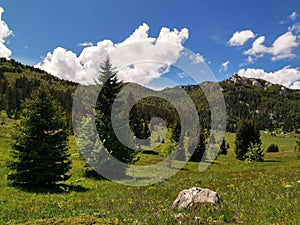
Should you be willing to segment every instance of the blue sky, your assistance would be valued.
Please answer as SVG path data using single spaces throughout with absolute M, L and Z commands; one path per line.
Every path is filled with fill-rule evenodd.
M 252 1 L 232 0 L 227 1 L 217 0 L 204 1 L 198 0 L 173 1 L 169 0 L 163 1 L 132 1 L 112 0 L 108 1 L 90 0 L 59 0 L 46 1 L 34 0 L 13 0 L 5 1 L 0 0 L 0 6 L 5 10 L 2 14 L 2 20 L 7 26 L 11 32 L 0 32 L 4 47 L 0 48 L 0 55 L 9 57 L 30 65 L 36 65 L 57 76 L 67 79 L 76 80 L 73 76 L 84 76 L 75 69 L 83 65 L 90 65 L 88 61 L 78 63 L 77 61 L 87 57 L 79 57 L 84 49 L 93 46 L 104 40 L 109 40 L 114 44 L 120 44 L 134 32 L 138 30 L 139 38 L 147 33 L 147 38 L 158 38 L 163 27 L 169 29 L 166 35 L 174 34 L 170 40 L 178 45 L 178 51 L 182 46 L 200 55 L 216 76 L 218 80 L 222 80 L 236 73 L 248 77 L 259 77 L 275 83 L 280 83 L 288 87 L 300 89 L 300 44 L 300 2 L 293 0 L 256 0 Z M 58 65 L 53 60 L 60 61 L 60 57 L 71 60 Z M 166 59 L 171 65 L 175 59 L 176 58 Z M 72 61 L 79 64 L 73 67 Z M 48 53 L 48 62 L 44 61 Z M 89 46 L 81 46 L 82 42 Z M 174 29 L 178 30 L 175 36 Z M 9 49 L 11 53 L 4 51 Z M 137 67 L 135 69 L 146 69 Z M 61 73 L 71 73 L 66 75 Z

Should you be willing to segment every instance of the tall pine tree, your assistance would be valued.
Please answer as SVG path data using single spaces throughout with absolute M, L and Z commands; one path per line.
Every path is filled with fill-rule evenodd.
M 120 91 L 122 87 L 123 83 L 117 79 L 117 71 L 112 65 L 108 57 L 100 66 L 101 70 L 100 71 L 99 82 L 102 87 L 100 93 L 98 97 L 96 108 L 96 124 L 99 136 L 104 146 L 109 154 L 110 154 L 118 160 L 124 163 L 129 164 L 135 161 L 137 152 L 133 149 L 126 146 L 121 143 L 115 133 L 112 124 L 111 116 L 112 106 L 115 100 L 117 95 Z M 103 165 L 104 167 L 103 169 L 111 171 L 114 178 L 121 178 L 125 176 L 126 171 L 127 167 L 120 168 L 113 164 L 111 160 L 107 159 Z
M 58 102 L 51 96 L 48 86 L 41 86 L 37 91 L 32 94 L 31 98 L 24 101 L 22 107 L 23 107 L 21 121 L 21 126 L 17 128 L 13 136 L 14 142 L 13 144 L 12 161 L 9 162 L 8 167 L 11 170 L 8 176 L 8 180 L 15 184 L 21 185 L 25 184 L 40 185 L 50 185 L 56 182 L 65 180 L 70 177 L 66 174 L 70 168 L 71 163 L 68 159 L 67 145 L 68 137 L 68 133 L 66 127 L 66 121 L 64 112 Z

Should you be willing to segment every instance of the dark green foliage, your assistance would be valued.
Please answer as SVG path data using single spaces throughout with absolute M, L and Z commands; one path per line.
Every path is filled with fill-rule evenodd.
M 149 122 L 143 118 L 142 117 L 137 111 L 137 105 L 134 105 L 130 113 L 129 118 L 129 123 L 132 133 L 133 131 L 134 136 L 140 139 L 145 139 L 144 144 L 145 145 L 149 146 L 150 144 L 150 139 L 148 139 L 151 135 L 151 133 L 149 127 Z
M 227 145 L 225 139 L 223 139 L 221 144 L 219 154 L 226 155 L 227 155 L 228 145 L 228 143 Z
M 272 144 L 267 148 L 266 152 L 279 152 L 279 150 L 278 145 L 274 144 Z
M 52 76 L 41 70 L 30 66 L 26 66 L 19 63 L 12 59 L 10 60 L 0 58 L 0 111 L 5 110 L 7 114 L 10 118 L 18 119 L 20 115 L 21 109 L 21 104 L 22 100 L 30 97 L 33 91 L 37 89 L 42 85 L 47 84 L 51 89 L 51 93 L 56 100 L 61 104 L 63 109 L 66 113 L 69 129 L 71 125 L 72 97 L 76 87 L 76 84 L 71 82 L 65 81 Z
M 300 118 L 299 109 L 300 95 L 299 91 L 289 89 L 277 84 L 271 84 L 266 81 L 258 79 L 244 78 L 234 75 L 234 76 L 224 81 L 220 82 L 220 86 L 222 87 L 226 105 L 228 118 L 227 125 L 227 131 L 232 132 L 236 132 L 237 128 L 237 123 L 242 119 L 251 119 L 256 118 L 258 128 L 261 130 L 267 129 L 272 130 L 275 128 L 282 128 L 287 132 L 300 128 Z M 258 83 L 262 86 L 256 86 L 252 83 Z
M 149 123 L 147 121 L 143 121 L 142 124 L 143 125 L 143 129 L 142 138 L 146 140 L 144 140 L 144 145 L 149 146 L 150 146 L 151 142 L 150 144 L 150 139 L 151 133 L 149 127 Z
M 23 111 L 22 109 L 21 125 L 16 130 L 13 136 L 13 150 L 12 155 L 13 159 L 8 165 L 8 167 L 11 171 L 7 178 L 14 184 L 50 185 L 56 182 L 67 180 L 69 176 L 65 175 L 70 168 L 71 163 L 68 159 L 67 145 L 68 137 L 68 133 L 66 127 L 66 122 L 65 115 L 62 111 L 61 107 L 57 101 L 50 94 L 48 86 L 43 86 L 33 93 L 30 99 L 26 99 L 22 105 Z
M 112 125 L 111 114 L 112 106 L 118 93 L 121 90 L 122 84 L 117 77 L 117 71 L 113 68 L 108 57 L 101 65 L 101 69 L 99 79 L 100 85 L 102 85 L 101 91 L 98 97 L 96 108 L 96 124 L 99 136 L 104 146 L 109 153 L 117 159 L 122 162 L 127 164 L 135 162 L 135 157 L 137 153 L 134 149 L 129 148 L 121 143 L 115 133 Z M 124 177 L 127 167 L 122 168 L 118 168 L 109 161 L 105 162 L 105 169 L 111 168 L 109 169 L 114 173 L 116 177 Z
M 254 146 L 255 145 L 259 146 L 261 145 L 260 134 L 257 124 L 255 120 L 241 120 L 238 125 L 236 136 L 235 144 L 235 148 L 236 158 L 240 160 L 244 160 L 248 157 L 246 155 L 249 150 L 250 146 Z
M 133 94 L 130 92 L 127 99 L 128 105 L 133 107 L 132 108 L 129 114 L 129 122 L 130 128 L 133 133 L 135 136 L 136 137 L 140 139 L 144 139 L 144 135 L 145 133 L 143 128 L 143 124 L 142 120 L 139 115 L 137 109 L 137 105 L 135 104 L 135 100 Z
M 171 138 L 172 142 L 179 142 L 179 140 L 181 136 L 181 126 L 180 121 L 181 120 L 177 119 L 172 127 L 172 136 Z
M 198 142 L 194 152 L 191 157 L 190 160 L 190 161 L 195 162 L 201 162 L 202 157 L 205 160 L 206 141 L 205 134 L 203 129 L 201 129 L 199 136 Z

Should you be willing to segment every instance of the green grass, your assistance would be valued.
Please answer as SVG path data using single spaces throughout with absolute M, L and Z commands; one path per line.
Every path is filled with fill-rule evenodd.
M 229 154 L 225 156 L 221 156 L 207 169 L 200 172 L 198 163 L 189 163 L 173 177 L 154 185 L 141 187 L 131 187 L 108 181 L 89 179 L 84 176 L 84 167 L 85 163 L 78 154 L 74 138 L 70 137 L 70 152 L 73 163 L 71 172 L 72 176 L 65 184 L 52 189 L 32 188 L 22 189 L 8 186 L 6 179 L 7 171 L 5 164 L 9 157 L 10 145 L 8 141 L 8 134 L 15 121 L 10 121 L 6 126 L 0 126 L 0 224 L 148 224 L 179 224 L 180 220 L 184 224 L 286 224 L 299 224 L 300 220 L 300 163 L 293 149 L 295 142 L 293 135 L 280 137 L 273 137 L 262 134 L 263 147 L 273 143 L 278 144 L 280 148 L 280 153 L 266 153 L 266 162 L 258 163 L 249 163 L 238 161 L 234 158 L 234 134 L 226 134 L 226 139 L 230 145 Z M 179 212 L 170 208 L 179 191 L 194 186 L 206 187 L 218 191 L 224 200 L 222 208 L 203 204 L 190 209 L 181 211 L 181 217 L 174 218 Z M 156 156 L 143 154 L 141 164 L 153 163 L 161 159 L 160 155 Z
M 269 133 L 267 133 L 263 131 L 261 131 L 262 147 L 262 149 L 266 150 L 272 143 L 277 144 L 279 148 L 279 151 L 293 151 L 294 149 L 296 140 L 299 139 L 299 133 L 298 135 L 294 133 L 284 134 L 277 134 L 277 136 L 273 136 Z M 234 146 L 235 134 L 233 133 L 226 133 L 225 138 L 227 143 L 229 143 L 230 147 L 230 149 L 234 150 Z

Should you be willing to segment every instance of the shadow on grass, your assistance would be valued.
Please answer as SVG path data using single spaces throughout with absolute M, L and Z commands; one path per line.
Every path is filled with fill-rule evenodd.
M 104 177 L 98 173 L 94 170 L 86 170 L 85 173 L 85 177 L 87 177 L 87 178 L 99 181 L 100 180 L 110 181 L 111 180 Z M 128 176 L 124 174 L 120 174 L 120 179 L 123 180 L 129 180 L 134 178 L 132 176 Z M 118 180 L 116 177 L 114 178 Z
M 195 163 L 199 163 L 197 164 L 201 163 L 212 164 L 219 165 L 220 163 L 213 160 L 206 160 L 199 162 L 200 161 L 189 160 L 189 162 Z
M 159 155 L 159 153 L 155 151 L 151 150 L 142 150 L 142 152 L 141 150 L 142 154 L 148 154 L 155 155 Z
M 31 193 L 46 194 L 46 193 L 55 194 L 60 194 L 72 192 L 87 192 L 88 190 L 88 189 L 79 185 L 58 184 L 57 184 L 52 184 L 54 185 L 47 185 L 41 186 L 43 185 L 38 186 L 36 185 L 11 185 L 23 191 Z
M 88 178 L 95 180 L 106 180 L 108 179 L 102 176 L 94 170 L 86 170 L 85 172 L 85 176 Z
M 283 162 L 280 160 L 270 160 L 266 159 L 268 160 L 264 160 L 264 162 Z

